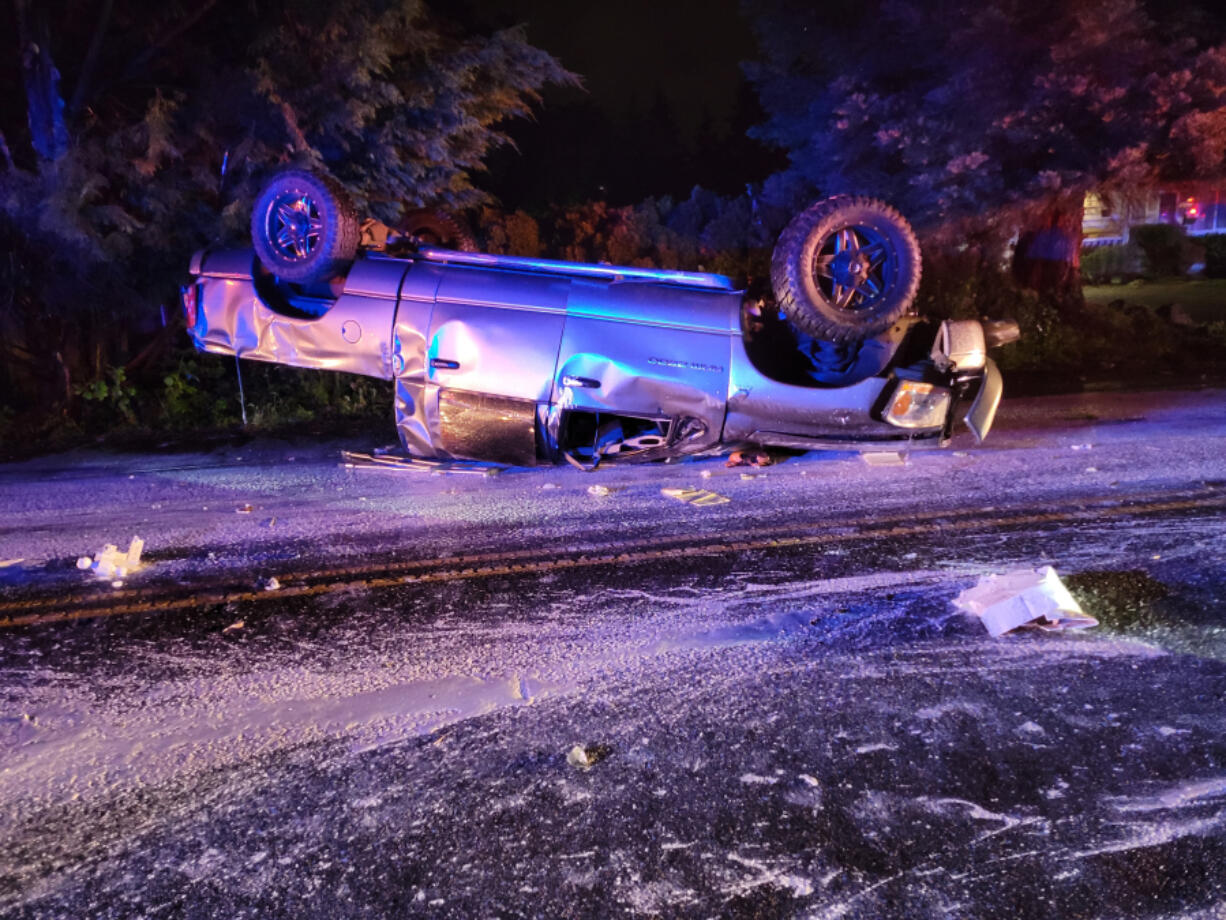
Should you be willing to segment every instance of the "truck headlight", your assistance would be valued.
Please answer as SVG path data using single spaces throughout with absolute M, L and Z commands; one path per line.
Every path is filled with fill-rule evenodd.
M 951 394 L 948 389 L 928 383 L 906 380 L 900 380 L 885 412 L 885 420 L 891 424 L 904 428 L 935 428 L 943 425 L 950 406 Z

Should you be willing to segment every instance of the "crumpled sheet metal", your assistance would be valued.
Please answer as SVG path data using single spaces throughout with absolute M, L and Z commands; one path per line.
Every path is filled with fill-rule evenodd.
M 582 387 L 562 387 L 556 404 L 560 410 L 577 410 L 663 419 L 696 418 L 702 423 L 703 433 L 663 452 L 698 452 L 711 446 L 718 441 L 724 414 L 723 394 L 714 387 L 704 389 L 692 383 L 636 374 L 634 369 L 599 355 L 582 354 L 571 356 L 559 370 L 558 380 L 570 377 L 600 380 L 601 386 L 597 389 Z M 551 439 L 556 441 L 560 411 L 551 415 Z
M 343 293 L 322 317 L 300 317 L 274 311 L 258 294 L 249 267 L 247 277 L 236 277 L 233 259 L 205 257 L 199 290 L 198 322 L 188 331 L 197 347 L 208 352 L 307 368 L 337 370 L 385 379 L 392 378 L 392 328 L 397 305 L 394 297 Z M 219 274 L 212 274 L 216 263 Z
M 432 308 L 433 289 L 428 287 L 419 293 L 432 299 L 409 299 L 407 292 L 411 286 L 408 281 L 419 275 L 415 267 L 406 281 L 406 296 L 402 296 L 393 332 L 393 369 L 396 374 L 394 400 L 395 423 L 403 446 L 412 455 L 422 457 L 436 457 L 437 453 L 432 435 L 430 414 L 427 409 L 431 398 L 437 401 L 437 388 L 429 383 L 426 364 L 427 336 Z
M 647 326 L 635 321 L 613 321 L 609 318 L 568 314 L 556 374 L 555 404 L 566 409 L 659 419 L 697 419 L 706 433 L 690 438 L 680 452 L 700 451 L 717 443 L 723 425 L 731 342 L 740 335 L 731 331 L 738 295 L 700 293 L 685 300 L 694 307 L 701 303 L 705 309 L 692 314 L 693 325 Z M 628 299 L 628 292 L 621 292 L 620 298 L 610 298 L 608 312 L 641 307 L 637 299 Z M 551 437 L 556 438 L 557 425 L 551 425 Z M 582 309 L 595 310 L 595 304 L 589 303 Z

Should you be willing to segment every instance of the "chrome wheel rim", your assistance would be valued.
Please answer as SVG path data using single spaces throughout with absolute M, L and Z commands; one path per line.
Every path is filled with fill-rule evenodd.
M 276 255 L 287 262 L 302 262 L 308 260 L 319 248 L 323 227 L 323 221 L 316 203 L 309 194 L 296 191 L 290 191 L 274 197 L 266 213 L 266 237 Z

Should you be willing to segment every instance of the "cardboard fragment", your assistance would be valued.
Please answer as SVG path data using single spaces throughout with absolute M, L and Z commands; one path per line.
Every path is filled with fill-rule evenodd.
M 983 576 L 977 584 L 961 592 L 953 602 L 956 607 L 980 617 L 991 636 L 998 637 L 1017 628 L 1033 627 L 1045 630 L 1080 629 L 1098 625 L 1097 620 L 1085 613 L 1063 584 L 1051 566 L 1045 566 L 1039 569 L 1025 569 Z
M 708 490 L 698 489 L 670 488 L 661 488 L 661 494 L 688 504 L 699 506 L 708 506 L 722 504 L 730 502 L 728 498 Z

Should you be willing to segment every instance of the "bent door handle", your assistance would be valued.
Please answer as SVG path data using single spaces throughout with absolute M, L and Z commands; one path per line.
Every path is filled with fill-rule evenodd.
M 600 388 L 600 381 L 590 378 L 567 375 L 562 378 L 563 387 L 594 388 Z
M 429 362 L 432 369 L 443 369 L 454 370 L 459 369 L 460 365 L 458 361 L 448 359 L 434 358 Z

